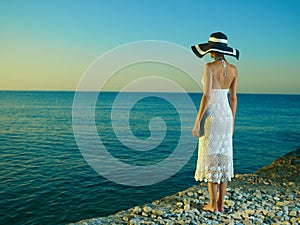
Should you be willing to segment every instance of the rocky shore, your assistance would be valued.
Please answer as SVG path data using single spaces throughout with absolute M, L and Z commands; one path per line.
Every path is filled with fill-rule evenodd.
M 206 183 L 202 183 L 189 188 L 186 190 L 142 206 L 137 206 L 128 210 L 121 211 L 111 216 L 83 220 L 71 225 L 95 225 L 106 224 L 151 225 L 162 224 L 171 225 L 226 224 L 234 225 L 261 224 L 280 224 L 284 225 L 291 224 L 293 225 L 300 224 L 300 190 L 299 186 L 300 158 L 300 148 L 292 152 L 276 160 L 268 166 L 264 167 L 252 174 L 237 174 L 227 189 L 227 193 L 225 201 L 225 213 L 214 213 L 203 211 L 200 207 L 209 201 L 209 196 Z

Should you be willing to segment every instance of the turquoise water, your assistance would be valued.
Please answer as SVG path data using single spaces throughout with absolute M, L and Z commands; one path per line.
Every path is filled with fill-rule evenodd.
M 196 151 L 188 163 L 177 173 L 168 179 L 154 185 L 138 187 L 126 186 L 115 183 L 104 178 L 92 169 L 82 156 L 78 148 L 74 137 L 72 125 L 72 108 L 74 92 L 56 92 L 0 91 L 0 147 L 1 151 L 0 160 L 0 213 L 1 219 L 0 224 L 64 224 L 87 218 L 103 216 L 137 205 L 141 205 L 159 198 L 175 193 L 197 183 L 193 179 L 196 160 Z M 300 95 L 256 95 L 240 94 L 238 100 L 238 106 L 234 139 L 234 167 L 236 173 L 250 173 L 270 163 L 275 159 L 300 146 Z M 112 102 L 118 93 L 102 93 L 103 98 L 98 100 L 95 114 L 97 129 L 105 145 L 111 154 L 120 160 L 129 164 L 142 165 L 155 164 L 170 155 L 178 143 L 181 125 L 178 113 L 173 105 L 162 99 L 155 97 L 149 97 L 137 102 L 131 111 L 129 122 L 133 134 L 141 139 L 146 139 L 151 133 L 148 127 L 149 120 L 154 116 L 160 116 L 165 122 L 168 129 L 162 143 L 154 151 L 136 152 L 125 146 L 116 138 L 110 119 Z M 196 94 L 189 94 L 197 106 L 202 95 Z M 173 94 L 169 96 L 180 100 L 180 94 Z M 136 93 L 128 93 L 128 102 L 131 96 Z M 123 107 L 127 107 L 125 101 Z

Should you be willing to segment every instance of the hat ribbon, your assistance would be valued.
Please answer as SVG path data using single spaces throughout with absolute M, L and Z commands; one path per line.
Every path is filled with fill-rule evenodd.
M 209 41 L 213 42 L 222 43 L 228 44 L 228 41 L 225 39 L 219 39 L 214 37 L 210 37 L 209 40 Z

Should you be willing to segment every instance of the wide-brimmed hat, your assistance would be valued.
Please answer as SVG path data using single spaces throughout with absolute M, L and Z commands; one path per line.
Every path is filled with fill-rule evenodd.
M 198 44 L 191 47 L 193 52 L 199 57 L 201 58 L 206 54 L 210 52 L 216 52 L 227 55 L 232 56 L 233 56 L 237 59 L 239 59 L 239 51 L 236 49 L 229 47 L 228 44 L 227 36 L 224 34 L 220 32 L 218 32 L 211 34 L 208 43 Z

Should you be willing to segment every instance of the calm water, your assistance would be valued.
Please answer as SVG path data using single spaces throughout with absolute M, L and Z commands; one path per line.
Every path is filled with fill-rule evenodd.
M 183 169 L 169 179 L 153 185 L 138 187 L 120 185 L 105 179 L 93 170 L 84 159 L 78 148 L 74 137 L 72 125 L 72 108 L 74 92 L 27 92 L 1 91 L 0 96 L 0 177 L 1 181 L 0 190 L 0 224 L 65 224 L 87 218 L 103 216 L 137 205 L 141 205 L 154 200 L 177 192 L 195 184 L 193 178 L 196 161 L 196 150 L 193 156 Z M 288 152 L 296 149 L 300 144 L 300 95 L 255 95 L 239 94 L 234 143 L 234 165 L 236 173 L 250 173 L 267 164 Z M 125 146 L 116 138 L 110 119 L 112 102 L 118 93 L 104 93 L 97 103 L 95 114 L 97 129 L 105 146 L 112 155 L 120 160 L 129 164 L 140 165 L 145 165 L 157 163 L 171 154 L 178 143 L 180 136 L 180 121 L 179 116 L 173 105 L 164 100 L 157 97 L 149 97 L 137 102 L 131 110 L 129 122 L 133 134 L 141 139 L 146 139 L 151 133 L 148 127 L 150 119 L 154 116 L 160 116 L 165 122 L 167 129 L 165 137 L 159 146 L 153 151 L 136 152 Z M 197 94 L 190 94 L 197 107 L 201 96 Z M 182 94 L 169 94 L 169 97 L 180 101 Z M 134 93 L 128 93 L 128 102 L 130 100 Z

